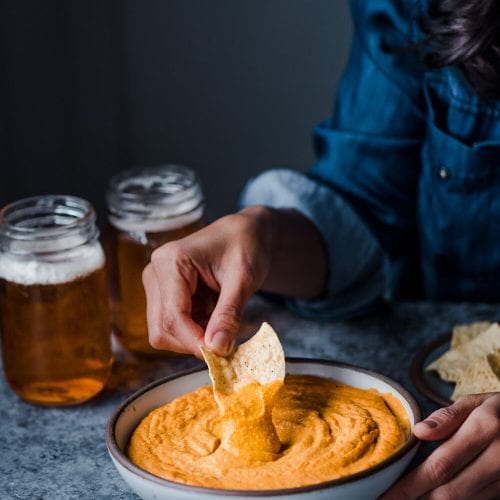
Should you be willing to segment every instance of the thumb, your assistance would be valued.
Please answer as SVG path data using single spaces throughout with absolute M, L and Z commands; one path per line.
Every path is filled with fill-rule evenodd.
M 242 313 L 250 294 L 245 291 L 239 280 L 233 278 L 229 280 L 231 282 L 222 284 L 221 291 L 216 305 L 212 313 L 205 332 L 204 342 L 206 346 L 216 354 L 222 356 L 228 356 L 233 351 L 240 328 Z
M 414 433 L 417 438 L 428 441 L 443 440 L 455 433 L 468 417 L 472 411 L 480 405 L 485 399 L 484 395 L 469 395 L 461 398 L 453 404 L 447 407 L 441 408 L 432 413 L 424 420 L 416 424 L 414 429 Z

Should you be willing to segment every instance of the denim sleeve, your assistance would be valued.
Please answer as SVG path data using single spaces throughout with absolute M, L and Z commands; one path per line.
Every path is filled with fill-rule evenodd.
M 267 171 L 248 182 L 240 201 L 242 206 L 260 204 L 276 208 L 292 208 L 300 212 L 314 223 L 321 234 L 328 254 L 329 273 L 326 293 L 321 299 L 309 301 L 285 298 L 287 306 L 302 316 L 319 320 L 343 319 L 362 314 L 371 308 L 384 291 L 383 254 L 377 242 L 350 206 L 331 189 L 296 171 L 281 169 Z

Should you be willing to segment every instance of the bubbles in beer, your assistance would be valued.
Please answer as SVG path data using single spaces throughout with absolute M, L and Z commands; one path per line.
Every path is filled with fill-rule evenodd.
M 199 220 L 203 217 L 204 210 L 204 206 L 200 206 L 189 213 L 176 216 L 177 217 L 164 218 L 160 217 L 156 219 L 151 218 L 143 220 L 127 219 L 109 216 L 110 223 L 119 230 L 129 232 L 135 232 L 139 233 L 154 232 L 173 231 L 189 225 Z
M 25 285 L 50 285 L 54 284 L 65 283 L 87 275 L 104 266 L 104 254 L 102 248 L 99 243 L 95 243 L 86 245 L 79 248 L 75 256 L 63 258 L 60 256 L 51 259 L 47 256 L 44 260 L 31 258 L 21 259 L 18 255 L 14 255 L 7 253 L 0 253 L 0 277 L 10 282 Z
M 99 243 L 94 211 L 89 202 L 80 198 L 64 195 L 43 195 L 20 200 L 4 207 L 0 212 L 0 328 L 4 371 L 7 381 L 17 394 L 29 402 L 47 405 L 66 405 L 79 403 L 96 395 L 103 387 L 110 374 L 112 362 L 109 309 L 106 293 L 105 264 L 104 253 Z

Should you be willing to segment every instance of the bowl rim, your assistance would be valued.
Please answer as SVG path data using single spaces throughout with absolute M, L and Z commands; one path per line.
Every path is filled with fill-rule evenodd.
M 353 474 L 343 477 L 310 485 L 289 488 L 258 490 L 228 489 L 204 487 L 185 484 L 158 477 L 133 464 L 117 444 L 114 431 L 117 421 L 126 408 L 136 399 L 158 386 L 184 376 L 208 370 L 207 366 L 200 366 L 174 373 L 148 384 L 131 395 L 112 413 L 106 426 L 106 445 L 111 456 L 116 460 L 129 472 L 160 486 L 165 486 L 182 491 L 187 492 L 226 496 L 240 495 L 249 497 L 264 497 L 272 495 L 277 496 L 304 493 L 346 484 L 372 475 L 392 464 L 419 444 L 419 441 L 412 432 L 401 448 L 381 462 L 373 466 Z M 347 363 L 323 359 L 295 357 L 286 357 L 286 362 L 301 364 L 302 363 L 311 363 L 349 369 L 369 375 L 386 383 L 399 392 L 403 396 L 410 407 L 414 417 L 414 424 L 422 420 L 420 407 L 411 393 L 397 382 L 386 376 L 368 369 Z

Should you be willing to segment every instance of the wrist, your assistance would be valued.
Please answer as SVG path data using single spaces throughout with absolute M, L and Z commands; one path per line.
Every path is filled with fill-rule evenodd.
M 267 270 L 263 284 L 262 289 L 266 291 L 292 297 L 304 299 L 313 299 L 321 296 L 326 287 L 327 269 L 327 255 L 321 235 L 315 225 L 306 217 L 296 210 L 288 208 L 278 209 L 260 205 L 254 205 L 241 210 L 241 215 L 249 216 L 252 221 L 252 230 L 256 231 L 260 252 L 265 261 Z
M 252 221 L 255 232 L 265 255 L 267 255 L 271 260 L 276 250 L 277 237 L 278 233 L 279 223 L 278 224 L 279 211 L 270 207 L 262 205 L 252 205 L 240 210 L 239 214 L 249 217 Z

